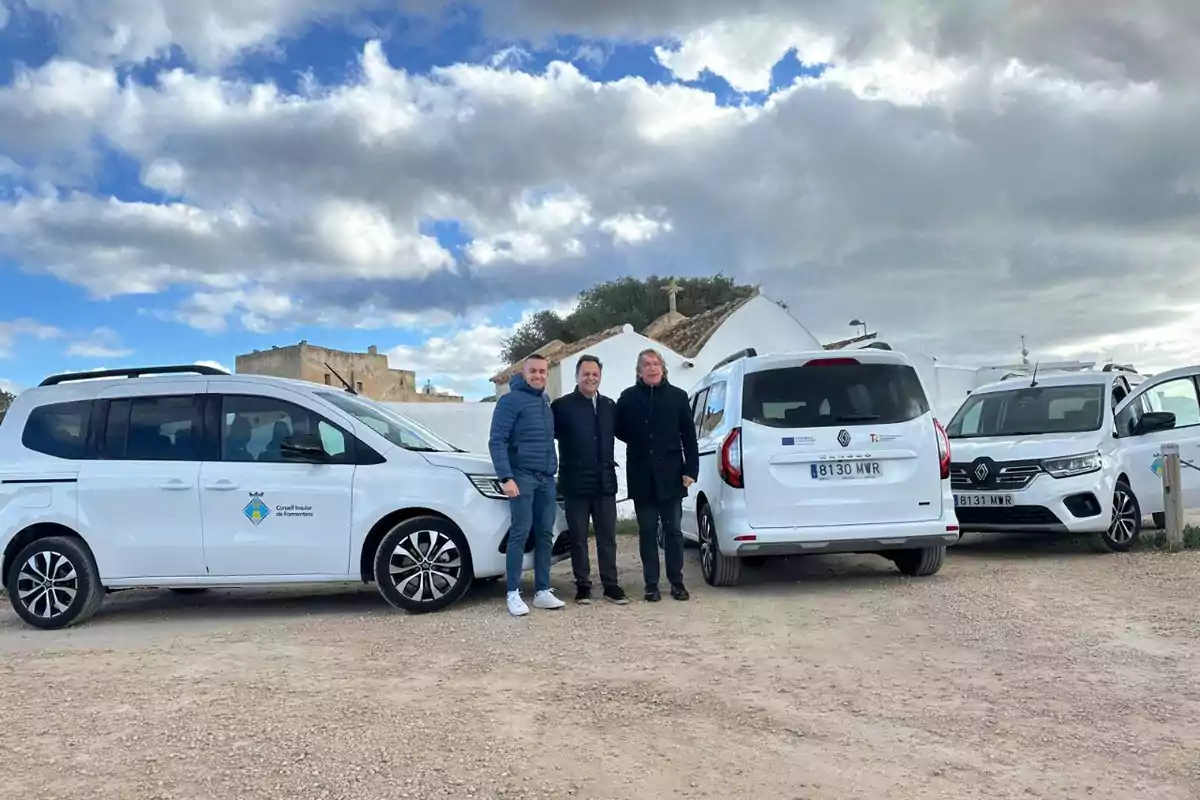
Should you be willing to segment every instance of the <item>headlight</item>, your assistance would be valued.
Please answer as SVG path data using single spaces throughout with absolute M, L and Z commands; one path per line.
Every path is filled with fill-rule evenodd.
M 494 476 L 478 475 L 466 475 L 477 490 L 486 497 L 497 499 L 507 499 L 500 485 L 498 478 Z
M 1056 478 L 1063 478 L 1086 474 L 1099 471 L 1102 465 L 1100 454 L 1096 452 L 1060 458 L 1042 460 L 1042 467 L 1046 472 Z

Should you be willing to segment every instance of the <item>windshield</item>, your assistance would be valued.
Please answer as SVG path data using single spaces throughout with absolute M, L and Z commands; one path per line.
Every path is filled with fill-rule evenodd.
M 975 394 L 966 400 L 947 427 L 948 438 L 953 439 L 1089 432 L 1099 430 L 1103 423 L 1106 387 L 1101 383 L 1063 386 L 1015 387 L 1011 390 Z
M 412 420 L 386 407 L 347 393 L 327 392 L 317 392 L 320 396 L 374 430 L 390 442 L 409 450 L 431 452 L 464 452 L 431 431 Z
M 764 426 L 779 428 L 804 428 L 838 426 L 852 424 L 897 424 L 912 420 L 928 412 L 929 406 L 917 373 L 907 365 L 865 363 L 861 364 L 826 364 L 786 367 L 748 373 L 744 380 L 742 418 Z

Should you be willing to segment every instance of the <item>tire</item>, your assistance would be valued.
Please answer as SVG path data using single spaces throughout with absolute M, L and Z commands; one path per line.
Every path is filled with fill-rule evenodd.
M 898 568 L 903 574 L 915 577 L 925 577 L 933 575 L 939 572 L 944 562 L 946 550 L 946 545 L 938 545 L 933 547 L 895 551 L 890 557 Z
M 1139 502 L 1129 485 L 1124 481 L 1119 480 L 1115 483 L 1110 526 L 1106 531 L 1093 534 L 1089 541 L 1094 550 L 1102 553 L 1127 552 L 1135 546 L 1140 536 L 1142 528 L 1142 514 Z
M 709 505 L 703 505 L 698 517 L 700 555 L 702 575 L 706 583 L 715 587 L 727 587 L 735 585 L 740 577 L 741 559 L 724 555 L 720 551 L 715 529 L 715 524 Z
M 183 596 L 202 594 L 210 590 L 206 587 L 177 587 L 169 589 L 171 592 Z
M 13 561 L 6 588 L 14 610 L 30 626 L 45 630 L 56 630 L 83 623 L 97 612 L 106 594 L 93 556 L 82 540 L 67 536 L 54 536 L 35 540 L 21 549 Z
M 474 581 L 473 564 L 467 539 L 454 524 L 440 517 L 424 516 L 404 521 L 392 528 L 381 540 L 374 559 L 374 575 L 378 589 L 389 604 L 411 613 L 431 613 L 447 608 L 463 596 Z

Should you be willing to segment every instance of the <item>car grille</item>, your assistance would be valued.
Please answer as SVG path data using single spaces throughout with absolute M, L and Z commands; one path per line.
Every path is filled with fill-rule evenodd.
M 1040 464 L 1027 462 L 997 462 L 997 475 L 994 483 L 986 487 L 977 486 L 970 478 L 969 471 L 974 465 L 970 463 L 955 463 L 951 465 L 951 484 L 953 489 L 976 491 L 1014 491 L 1022 489 L 1029 485 L 1041 471 Z
M 959 507 L 954 510 L 960 525 L 967 527 L 973 525 L 999 525 L 1019 527 L 1049 526 L 1062 525 L 1061 520 L 1049 509 L 1042 506 L 1011 506 L 994 508 L 982 507 Z

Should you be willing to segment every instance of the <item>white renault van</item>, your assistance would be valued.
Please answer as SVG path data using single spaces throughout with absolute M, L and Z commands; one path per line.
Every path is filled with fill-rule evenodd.
M 753 349 L 735 354 L 719 364 L 690 392 L 699 448 L 699 477 L 684 500 L 681 530 L 685 538 L 700 543 L 702 574 L 709 585 L 728 586 L 737 582 L 744 560 L 819 553 L 876 553 L 892 561 L 904 574 L 928 576 L 940 571 L 946 547 L 959 539 L 949 479 L 950 449 L 944 432 L 933 416 L 918 373 L 901 353 L 874 349 L 855 351 L 853 356 L 831 351 L 758 356 Z
M 1086 535 L 1101 552 L 1128 551 L 1141 534 L 1143 515 L 1153 514 L 1157 525 L 1162 526 L 1161 445 L 1177 441 L 1183 460 L 1200 465 L 1200 393 L 1196 390 L 1200 365 L 1166 372 L 1147 379 L 1119 368 L 1014 377 L 975 389 L 946 427 L 954 450 L 951 477 L 957 515 L 964 532 L 1056 532 Z M 1182 476 L 1185 507 L 1200 508 L 1200 471 L 1184 467 Z
M 409 419 L 367 399 L 323 385 L 269 376 L 232 375 L 211 367 L 184 365 L 137 368 L 53 376 L 17 397 L 0 426 L 0 578 L 18 615 L 33 628 L 56 629 L 83 622 L 95 613 L 108 592 L 141 586 L 193 593 L 219 587 L 357 582 L 374 583 L 387 603 L 410 612 L 434 612 L 453 605 L 474 582 L 504 575 L 511 513 L 488 456 L 466 453 Z M 555 520 L 552 562 L 570 557 L 565 518 L 560 504 Z M 525 545 L 524 570 L 532 567 L 533 536 Z

